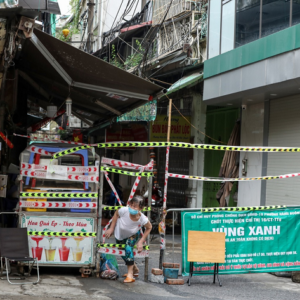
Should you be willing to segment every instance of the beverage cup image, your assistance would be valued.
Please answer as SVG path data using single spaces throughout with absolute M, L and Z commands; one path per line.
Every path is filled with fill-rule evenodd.
M 59 248 L 59 253 L 60 261 L 68 261 L 68 260 L 70 249 L 70 248 L 65 246 L 61 248 Z
M 33 258 L 37 258 L 39 262 L 41 260 L 42 254 L 44 248 L 42 247 L 32 247 L 32 254 Z
M 72 248 L 73 260 L 76 262 L 80 262 L 82 260 L 83 248 L 84 247 L 79 248 L 79 247 L 74 248 L 76 247 Z
M 46 260 L 49 261 L 54 261 L 57 247 L 51 247 L 53 248 L 47 247 L 45 249 Z

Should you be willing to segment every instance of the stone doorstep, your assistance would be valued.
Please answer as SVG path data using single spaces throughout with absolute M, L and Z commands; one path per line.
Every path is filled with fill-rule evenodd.
M 292 281 L 296 283 L 300 283 L 300 271 L 293 271 L 292 274 Z

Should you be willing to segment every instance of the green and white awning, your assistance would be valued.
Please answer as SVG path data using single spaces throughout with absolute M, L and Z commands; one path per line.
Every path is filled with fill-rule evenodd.
M 183 77 L 172 85 L 169 89 L 168 88 L 167 95 L 168 95 L 186 87 L 190 87 L 195 85 L 203 80 L 203 73 L 194 73 L 194 74 Z

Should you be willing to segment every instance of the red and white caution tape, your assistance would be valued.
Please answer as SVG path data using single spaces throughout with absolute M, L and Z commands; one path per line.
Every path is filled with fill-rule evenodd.
M 52 155 L 52 153 L 45 150 L 41 148 L 34 146 L 29 146 L 26 150 L 30 152 L 31 152 L 43 155 L 50 156 Z
M 110 248 L 106 248 L 100 247 L 102 248 L 98 248 L 98 253 L 113 254 L 111 255 L 125 256 L 125 250 L 120 250 L 116 248 L 117 249 Z M 144 258 L 149 256 L 149 251 L 146 250 L 139 253 L 137 251 L 133 251 L 134 257 L 137 258 Z
M 33 208 L 91 208 L 96 209 L 97 207 L 97 203 L 95 202 L 55 202 L 37 201 L 19 201 L 19 203 L 20 207 Z
M 21 165 L 21 169 L 24 170 L 36 170 L 45 171 L 49 170 L 52 172 L 58 171 L 59 173 L 63 171 L 63 172 L 72 173 L 89 173 L 98 174 L 99 172 L 99 168 L 95 166 L 91 167 L 79 166 L 71 166 L 51 165 L 50 166 L 44 165 L 32 164 L 26 163 L 22 163 Z
M 103 157 L 101 161 L 102 161 L 102 164 L 104 164 L 119 167 L 123 167 L 128 169 L 139 170 L 142 166 L 143 165 L 135 164 L 119 160 L 107 158 Z
M 26 163 L 22 163 L 21 166 L 21 170 L 32 170 L 47 171 L 47 165 L 32 164 Z
M 145 170 L 149 170 L 152 171 L 153 169 L 154 161 L 152 158 L 151 161 L 145 166 Z
M 25 170 L 20 170 L 20 175 L 31 177 L 39 178 L 44 179 L 48 178 L 47 177 L 47 173 L 45 172 L 39 171 L 35 171 L 29 170 L 23 169 Z
M 53 175 L 47 172 L 37 171 L 28 170 L 24 169 L 25 170 L 20 170 L 20 175 L 31 177 L 43 179 L 49 179 L 64 180 L 71 181 L 90 182 L 99 182 L 99 178 L 98 176 L 88 175 L 72 175 L 67 173 L 65 174 L 55 174 Z
M 106 240 L 105 233 L 110 225 L 113 219 L 114 218 L 111 218 L 107 225 L 103 228 L 102 241 L 104 244 L 105 242 L 105 238 Z
M 194 176 L 177 174 L 169 173 L 169 177 L 184 179 L 194 180 L 205 181 L 224 182 L 227 181 L 227 182 L 240 181 L 249 181 L 264 180 L 283 179 L 289 178 L 298 177 L 300 176 L 300 173 L 296 173 L 280 175 L 272 176 L 257 177 L 233 178 L 214 178 L 208 177 Z
M 113 191 L 116 198 L 120 206 L 122 206 L 122 203 L 116 190 L 113 184 L 109 178 L 108 174 L 109 173 L 105 171 L 104 174 L 106 179 L 112 190 Z
M 119 160 L 102 157 L 102 164 L 111 165 L 113 166 L 126 168 L 128 169 L 139 170 L 144 167 L 145 167 L 145 171 L 152 171 L 153 169 L 153 162 L 151 162 L 145 166 L 144 166 L 137 164 L 132 163 Z
M 128 201 L 129 201 L 133 198 L 137 188 L 141 179 L 141 176 L 138 176 L 135 181 L 130 194 L 129 197 Z M 143 169 L 140 171 L 142 172 L 145 170 Z
M 99 178 L 98 176 L 88 175 L 68 175 L 68 180 L 75 181 L 92 182 L 99 182 Z
M 136 179 L 131 191 L 131 193 L 130 193 L 128 201 L 129 201 L 133 198 L 138 186 L 141 179 L 141 176 L 138 176 Z M 146 169 L 151 170 L 153 169 L 153 161 L 151 160 L 146 166 L 142 166 L 140 169 L 140 172 L 144 172 Z
M 7 145 L 8 147 L 12 149 L 14 146 L 10 140 L 8 139 L 6 135 L 4 135 L 4 133 L 0 131 L 0 136 L 4 141 Z

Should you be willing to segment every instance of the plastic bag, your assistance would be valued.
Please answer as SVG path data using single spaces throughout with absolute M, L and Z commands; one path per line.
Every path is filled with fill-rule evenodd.
M 100 276 L 102 279 L 106 279 L 115 280 L 119 277 L 120 277 L 120 274 L 116 257 L 114 255 L 101 253 L 100 262 Z

